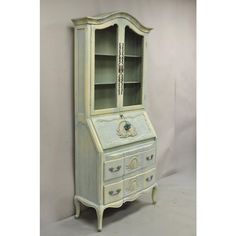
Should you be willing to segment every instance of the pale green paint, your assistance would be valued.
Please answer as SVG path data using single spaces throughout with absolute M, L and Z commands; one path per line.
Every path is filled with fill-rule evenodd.
M 74 83 L 75 89 L 75 173 L 76 191 L 75 196 L 76 218 L 80 215 L 80 202 L 87 206 L 95 207 L 98 218 L 98 231 L 102 230 L 102 219 L 104 210 L 109 207 L 120 207 L 125 201 L 133 201 L 142 194 L 152 190 L 153 202 L 155 202 L 156 188 L 155 168 L 157 159 L 156 154 L 156 134 L 144 108 L 146 61 L 146 47 L 147 33 L 151 30 L 142 25 L 134 18 L 128 14 L 122 12 L 96 17 L 90 17 L 74 20 L 75 28 L 75 79 Z M 119 81 L 119 43 L 126 45 L 126 58 L 124 58 L 124 80 L 125 84 Z M 124 118 L 131 123 L 132 132 L 129 137 L 120 137 L 126 133 L 123 127 Z M 100 32 L 105 32 L 109 41 L 103 41 Z M 137 46 L 132 48 L 133 37 L 137 42 Z M 109 40 L 115 40 L 115 49 Z M 117 24 L 117 31 L 110 27 Z M 124 89 L 124 93 L 119 93 L 117 89 Z M 125 37 L 126 26 L 130 29 Z M 142 45 L 138 42 L 142 39 Z M 124 106 L 126 104 L 132 106 Z

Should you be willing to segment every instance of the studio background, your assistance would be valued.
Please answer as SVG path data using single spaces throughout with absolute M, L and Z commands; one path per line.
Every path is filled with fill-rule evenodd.
M 195 169 L 196 147 L 196 105 L 195 96 L 196 60 L 196 16 L 195 0 L 121 0 L 117 1 L 105 0 L 41 0 L 41 81 L 41 148 L 40 179 L 41 195 L 40 199 L 41 209 L 41 224 L 42 234 L 46 235 L 49 231 L 53 232 L 54 228 L 49 226 L 74 214 L 73 198 L 74 194 L 74 155 L 73 84 L 73 26 L 71 19 L 114 11 L 125 11 L 137 18 L 143 25 L 154 28 L 149 35 L 148 42 L 147 65 L 147 110 L 158 136 L 158 160 L 157 174 L 160 186 L 159 193 L 158 214 L 153 220 L 161 224 L 162 235 L 189 235 L 195 235 Z M 122 222 L 122 216 L 113 218 L 112 224 Z M 95 232 L 96 220 L 90 224 L 90 232 Z M 73 223 L 79 230 L 82 225 L 79 219 Z M 104 231 L 110 226 L 108 224 L 104 226 Z M 127 215 L 124 210 L 121 215 Z M 139 213 L 132 210 L 134 215 Z M 136 202 L 131 208 L 137 206 Z

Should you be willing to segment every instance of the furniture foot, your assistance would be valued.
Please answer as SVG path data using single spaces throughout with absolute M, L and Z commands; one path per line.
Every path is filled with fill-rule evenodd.
M 153 204 L 156 204 L 157 200 L 157 186 L 154 186 L 152 190 L 152 200 Z
M 80 215 L 80 203 L 77 197 L 74 197 L 74 202 L 76 213 L 75 214 L 75 218 L 78 219 Z
M 103 216 L 104 208 L 99 208 L 97 209 L 96 209 L 98 224 L 98 228 L 97 228 L 100 233 L 102 230 L 102 226 Z

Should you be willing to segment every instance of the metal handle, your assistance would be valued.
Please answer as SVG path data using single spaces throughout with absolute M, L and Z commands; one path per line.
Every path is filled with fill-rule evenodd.
M 148 182 L 152 181 L 153 177 L 153 175 L 151 175 L 151 176 L 146 178 L 146 182 Z
M 121 165 L 118 166 L 114 169 L 113 167 L 109 168 L 109 171 L 113 173 L 117 172 L 121 169 Z
M 146 160 L 149 161 L 153 159 L 153 155 L 146 157 Z
M 110 192 L 109 190 L 109 195 L 113 196 L 118 195 L 121 191 L 121 189 L 117 189 L 116 191 L 111 190 Z

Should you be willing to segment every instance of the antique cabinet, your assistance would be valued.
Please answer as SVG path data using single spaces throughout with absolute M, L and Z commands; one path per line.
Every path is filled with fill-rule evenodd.
M 132 16 L 123 12 L 115 12 L 93 17 L 88 17 L 72 20 L 74 24 L 74 89 L 75 121 L 75 194 L 74 201 L 76 209 L 76 219 L 80 213 L 80 203 L 96 209 L 98 221 L 98 231 L 102 230 L 102 220 L 104 210 L 109 207 L 119 208 L 123 203 L 137 199 L 140 195 L 149 191 L 152 192 L 152 200 L 155 205 L 157 188 L 156 177 L 156 134 L 145 110 L 146 63 L 147 43 L 147 36 L 151 29 L 144 26 Z

